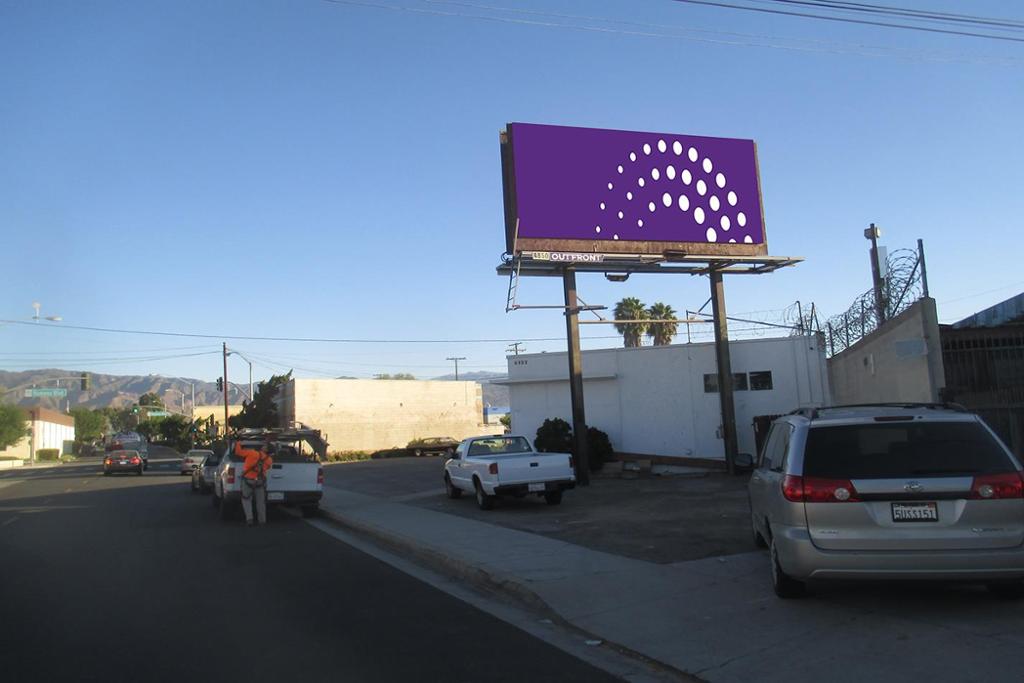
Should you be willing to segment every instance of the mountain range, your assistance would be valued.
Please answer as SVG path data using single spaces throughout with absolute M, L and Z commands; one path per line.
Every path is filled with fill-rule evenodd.
M 223 403 L 214 383 L 188 378 L 176 378 L 157 375 L 115 375 L 90 373 L 90 388 L 82 392 L 79 378 L 81 372 L 58 369 L 38 369 L 14 372 L 0 370 L 0 391 L 4 392 L 7 402 L 27 407 L 38 406 L 59 410 L 77 407 L 99 408 L 108 406 L 122 407 L 134 404 L 144 393 L 155 393 L 170 407 L 180 409 L 190 404 L 192 389 L 194 385 L 196 405 L 215 405 Z M 460 373 L 459 379 L 481 382 L 484 403 L 497 407 L 509 405 L 508 387 L 492 384 L 491 380 L 506 377 L 504 373 L 482 372 Z M 24 390 L 34 387 L 60 387 L 68 389 L 66 398 L 32 398 L 24 396 Z M 232 386 L 229 401 L 240 404 L 245 396 Z M 454 380 L 453 374 L 432 378 L 438 380 Z M 186 396 L 183 404 L 182 393 Z

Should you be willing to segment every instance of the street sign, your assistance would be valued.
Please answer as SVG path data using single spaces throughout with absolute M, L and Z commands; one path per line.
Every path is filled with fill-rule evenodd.
M 32 388 L 24 390 L 24 397 L 31 398 L 65 398 L 67 395 L 67 388 Z
M 165 417 L 170 415 L 169 411 L 161 410 L 152 410 L 147 412 L 147 417 Z

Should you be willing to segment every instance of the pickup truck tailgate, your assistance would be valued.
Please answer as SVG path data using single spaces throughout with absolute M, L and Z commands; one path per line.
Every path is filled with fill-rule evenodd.
M 287 492 L 304 492 L 320 490 L 321 486 L 318 482 L 319 464 L 314 462 L 306 463 L 288 462 L 286 463 L 274 463 L 268 474 L 267 483 L 267 492 L 271 493 L 276 491 Z
M 498 464 L 498 485 L 505 485 L 546 481 L 568 480 L 574 476 L 569 455 L 564 453 L 532 453 L 530 454 L 513 454 L 493 457 L 493 461 Z

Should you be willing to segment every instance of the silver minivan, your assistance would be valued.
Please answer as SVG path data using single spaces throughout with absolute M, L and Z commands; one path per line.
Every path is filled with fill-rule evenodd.
M 981 419 L 957 406 L 930 404 L 882 404 L 802 410 L 774 421 L 749 482 L 752 531 L 756 544 L 769 547 L 773 586 L 779 597 L 795 597 L 803 593 L 806 581 L 822 579 L 925 579 L 982 581 L 998 596 L 1024 597 L 1024 482 L 1020 464 Z

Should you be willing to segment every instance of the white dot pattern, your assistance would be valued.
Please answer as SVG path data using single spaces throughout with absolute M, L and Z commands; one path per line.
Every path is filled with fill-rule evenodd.
M 714 151 L 703 157 L 696 147 L 688 147 L 679 140 L 660 138 L 643 143 L 638 151 L 628 151 L 628 161 L 640 165 L 627 167 L 626 162 L 605 168 L 614 168 L 613 176 L 622 175 L 624 182 L 634 178 L 639 189 L 615 195 L 619 200 L 600 201 L 600 211 L 612 210 L 620 221 L 636 220 L 636 231 L 645 227 L 644 219 L 636 216 L 638 208 L 629 203 L 638 198 L 642 205 L 646 203 L 651 220 L 657 220 L 654 225 L 655 235 L 662 234 L 664 221 L 668 220 L 679 224 L 680 229 L 684 229 L 687 222 L 700 226 L 707 243 L 726 242 L 752 244 L 755 238 L 741 230 L 747 226 L 747 215 L 742 211 L 736 211 L 740 198 L 735 190 L 728 188 L 727 168 L 715 169 Z M 670 149 L 674 156 L 671 164 L 657 163 L 654 151 L 667 155 Z M 658 208 L 659 196 L 661 204 L 666 208 L 678 207 L 680 213 L 658 214 L 659 218 L 654 218 Z M 677 177 L 681 184 L 668 187 L 669 191 L 664 191 L 661 181 L 676 181 Z M 595 234 L 602 234 L 602 225 L 595 225 Z M 616 184 L 608 181 L 607 190 L 613 190 Z M 613 233 L 612 240 L 620 239 L 620 233 Z M 627 239 L 642 239 L 626 235 L 622 235 Z M 640 154 L 653 158 L 641 160 Z M 647 190 L 648 182 L 657 183 Z M 732 236 L 726 234 L 731 230 Z

